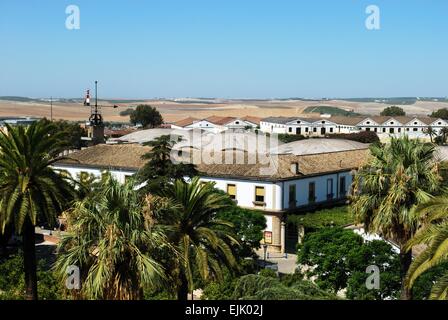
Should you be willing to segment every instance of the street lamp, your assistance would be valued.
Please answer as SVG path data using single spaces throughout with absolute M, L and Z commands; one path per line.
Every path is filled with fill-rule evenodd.
M 264 260 L 264 267 L 266 267 L 266 266 L 267 250 L 268 246 L 267 244 L 263 244 Z

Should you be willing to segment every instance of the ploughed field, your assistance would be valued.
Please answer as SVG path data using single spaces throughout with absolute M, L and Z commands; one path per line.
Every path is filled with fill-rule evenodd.
M 362 101 L 330 100 L 252 100 L 198 99 L 154 100 L 129 100 L 115 99 L 117 100 L 100 101 L 105 122 L 128 122 L 129 116 L 120 116 L 120 112 L 130 107 L 134 107 L 138 104 L 149 104 L 156 107 L 161 113 L 167 122 L 174 122 L 189 116 L 204 118 L 214 115 L 221 116 L 254 116 L 263 118 L 270 116 L 310 116 L 317 115 L 309 112 L 316 106 L 315 110 L 328 110 L 332 107 L 338 108 L 337 113 L 344 110 L 350 113 L 366 115 L 377 115 L 386 107 L 391 105 L 390 101 L 378 102 L 366 100 Z M 30 99 L 24 101 L 2 100 L 0 102 L 0 117 L 19 116 L 50 117 L 50 102 Z M 53 118 L 76 121 L 87 121 L 91 108 L 83 106 L 81 99 L 76 101 L 70 100 L 53 102 Z M 400 105 L 408 115 L 428 115 L 434 110 L 442 108 L 448 108 L 448 101 L 430 101 L 417 101 L 412 104 Z M 115 103 L 120 108 L 112 108 Z

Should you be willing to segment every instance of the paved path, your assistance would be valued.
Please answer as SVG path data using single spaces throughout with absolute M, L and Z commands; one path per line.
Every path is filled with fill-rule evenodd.
M 287 254 L 286 258 L 280 254 L 278 253 L 271 253 L 267 259 L 267 261 L 273 263 L 277 264 L 279 273 L 288 274 L 290 274 L 294 273 L 297 266 L 297 255 L 295 254 Z M 256 252 L 260 260 L 263 260 L 263 250 L 258 250 Z

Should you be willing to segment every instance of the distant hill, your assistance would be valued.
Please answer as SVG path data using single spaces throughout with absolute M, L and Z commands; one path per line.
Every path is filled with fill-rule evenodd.
M 387 104 L 392 105 L 414 105 L 417 101 L 438 102 L 448 102 L 448 99 L 443 97 L 401 97 L 383 98 L 377 97 L 379 98 L 353 98 L 337 99 L 342 100 L 356 102 L 371 102 Z

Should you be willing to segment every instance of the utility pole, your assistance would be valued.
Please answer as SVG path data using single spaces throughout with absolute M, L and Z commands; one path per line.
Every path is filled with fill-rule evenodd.
M 52 123 L 53 120 L 53 104 L 52 97 L 50 97 L 50 119 Z

